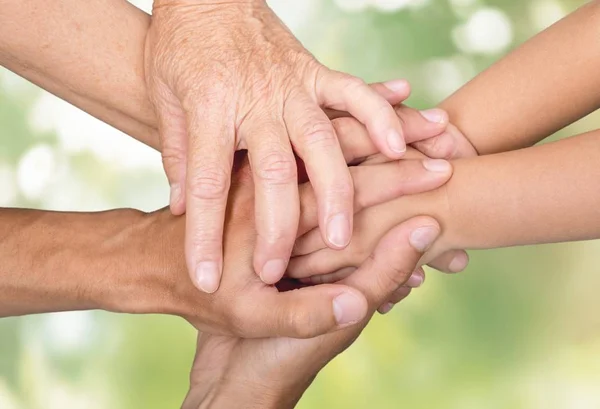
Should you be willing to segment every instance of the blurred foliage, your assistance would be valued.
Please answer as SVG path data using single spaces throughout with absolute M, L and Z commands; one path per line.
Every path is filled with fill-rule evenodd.
M 452 277 L 430 272 L 426 285 L 384 318 L 377 317 L 354 346 L 325 369 L 302 400 L 299 408 L 443 408 L 600 408 L 597 386 L 600 382 L 600 320 L 595 313 L 600 306 L 595 289 L 600 282 L 596 266 L 600 244 L 591 242 L 472 253 L 472 265 L 466 273 Z M 0 409 L 140 408 L 155 409 L 178 407 L 186 391 L 188 371 L 193 356 L 195 333 L 187 324 L 175 318 L 118 316 L 102 313 L 76 313 L 0 320 Z M 325 64 L 360 76 L 369 81 L 406 77 L 413 83 L 414 94 L 409 103 L 418 107 L 429 107 L 540 29 L 535 10 L 573 10 L 585 1 L 453 0 L 414 1 L 421 5 L 387 13 L 372 7 L 356 13 L 339 8 L 346 0 L 316 2 L 312 12 L 295 30 L 310 50 Z M 0 155 L 0 195 L 15 193 L 6 205 L 87 210 L 130 206 L 150 210 L 166 204 L 167 191 L 158 156 L 149 156 L 147 161 L 131 168 L 91 148 L 69 149 L 59 126 L 41 127 L 35 123 L 43 93 L 4 71 L 0 72 L 0 121 L 2 132 Z M 512 39 L 500 52 L 464 52 L 454 36 L 455 28 L 466 23 L 478 10 L 498 10 L 509 19 Z M 41 144 L 50 150 L 54 170 L 45 188 L 33 194 L 22 186 L 26 177 L 24 158 Z M 559 134 L 566 135 L 600 127 L 599 117 L 594 114 Z M 92 128 L 72 111 L 60 118 L 64 123 L 82 120 L 81 138 Z M 287 0 L 271 1 L 279 10 L 294 5 Z M 146 147 L 134 146 L 131 157 L 149 153 Z M 116 155 L 123 150 L 113 139 L 108 142 Z

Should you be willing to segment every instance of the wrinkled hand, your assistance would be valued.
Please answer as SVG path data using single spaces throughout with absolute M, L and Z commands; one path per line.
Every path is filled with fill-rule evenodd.
M 171 209 L 177 216 L 187 210 L 185 250 L 188 270 L 198 288 L 210 294 L 218 289 L 223 266 L 222 241 L 233 154 L 237 149 L 248 149 L 255 182 L 255 210 L 257 241 L 253 260 L 255 269 L 266 283 L 276 283 L 284 273 L 293 245 L 299 218 L 298 193 L 294 153 L 303 159 L 319 204 L 319 225 L 327 246 L 338 249 L 347 247 L 352 233 L 353 195 L 352 181 L 332 125 L 323 108 L 348 112 L 364 124 L 377 149 L 392 158 L 400 158 L 406 150 L 404 130 L 390 103 L 362 81 L 354 77 L 327 69 L 307 51 L 269 9 L 264 0 L 218 0 L 207 2 L 192 0 L 155 0 L 152 20 L 146 41 L 145 54 L 146 81 L 158 118 L 164 164 L 171 187 Z M 388 83 L 391 91 L 407 95 L 409 90 L 405 81 Z
M 340 282 L 356 289 L 366 296 L 368 307 L 367 317 L 358 324 L 335 333 L 304 340 L 285 338 L 245 339 L 216 336 L 205 334 L 199 336 L 196 356 L 192 370 L 190 390 L 183 406 L 184 409 L 211 408 L 233 408 L 252 407 L 284 409 L 293 408 L 320 370 L 329 362 L 353 343 L 367 324 L 377 307 L 394 293 L 399 286 L 407 280 L 422 254 L 433 242 L 439 232 L 439 227 L 433 218 L 418 217 L 394 228 L 383 238 L 373 253 L 354 274 Z M 404 293 L 404 297 L 408 296 L 409 290 Z

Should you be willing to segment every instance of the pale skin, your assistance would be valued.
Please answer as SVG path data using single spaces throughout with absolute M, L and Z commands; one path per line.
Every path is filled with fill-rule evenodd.
M 403 224 L 385 239 L 371 261 L 358 273 L 344 282 L 282 292 L 262 283 L 250 268 L 255 237 L 252 217 L 253 190 L 249 168 L 246 164 L 236 175 L 233 186 L 237 193 L 230 198 L 226 236 L 226 267 L 230 273 L 223 280 L 224 291 L 213 295 L 198 295 L 193 283 L 180 279 L 187 274 L 183 257 L 183 241 L 185 217 L 174 217 L 166 209 L 148 214 L 124 209 L 100 213 L 59 213 L 16 209 L 0 212 L 0 251 L 14 255 L 2 264 L 0 317 L 56 311 L 96 309 L 133 313 L 162 313 L 179 315 L 200 329 L 226 335 L 210 335 L 205 331 L 201 337 L 189 395 L 184 407 L 232 407 L 293 407 L 319 370 L 358 336 L 377 306 L 390 297 L 405 298 L 411 289 L 404 286 L 419 259 L 439 235 L 440 228 L 436 221 L 427 217 L 420 217 Z M 340 296 L 359 299 L 362 308 L 343 325 L 334 324 L 336 336 L 307 339 L 305 343 L 287 336 L 315 336 L 331 320 L 322 301 Z M 381 195 L 381 189 L 373 188 L 372 180 L 375 174 L 385 174 L 390 179 L 398 179 L 398 167 L 393 163 L 374 167 L 362 167 L 363 175 L 355 174 L 357 204 L 367 204 Z M 311 187 L 306 183 L 301 190 L 302 205 L 301 232 L 318 225 L 318 205 Z M 233 322 L 235 330 L 219 328 L 217 317 L 229 308 L 244 311 L 246 318 Z M 401 166 L 412 165 L 411 174 L 415 174 L 422 161 L 403 161 Z M 314 304 L 309 311 L 296 303 L 302 297 Z M 256 326 L 258 320 L 271 322 L 271 332 L 264 332 L 264 326 Z M 263 370 L 268 373 L 258 385 L 254 383 Z M 209 312 L 214 324 L 207 326 L 204 316 Z M 255 340 L 238 338 L 242 333 L 253 336 Z M 215 313 L 206 310 L 207 303 L 214 304 Z M 339 310 L 332 315 L 337 320 Z
M 289 271 L 292 277 L 305 277 L 334 269 L 339 270 L 335 274 L 307 279 L 312 282 L 326 282 L 346 276 L 364 259 L 380 237 L 404 218 L 419 214 L 430 214 L 438 219 L 443 228 L 442 236 L 435 246 L 424 258 L 423 263 L 449 249 L 466 248 L 478 249 L 591 239 L 600 237 L 600 212 L 595 204 L 600 198 L 595 187 L 600 176 L 596 163 L 600 148 L 600 130 L 554 143 L 515 151 L 477 157 L 475 152 L 488 153 L 521 148 L 536 143 L 546 135 L 600 107 L 598 68 L 600 64 L 600 38 L 600 1 L 590 3 L 531 40 L 468 84 L 440 105 L 455 114 L 457 124 L 472 144 L 468 145 L 459 130 L 451 125 L 445 136 L 435 140 L 440 146 L 452 141 L 454 148 L 460 145 L 462 159 L 453 161 L 455 174 L 446 186 L 434 192 L 394 201 L 358 214 L 355 220 L 356 232 L 349 249 L 341 252 L 328 252 L 313 231 L 296 242 L 295 254 L 299 256 L 291 261 Z M 355 123 L 344 128 L 349 138 L 362 140 L 364 144 L 370 144 L 360 126 Z M 565 95 L 571 95 L 569 104 L 565 104 Z M 563 82 L 550 80 L 567 77 Z M 527 90 L 522 94 L 515 91 L 523 88 Z M 582 39 L 586 46 L 578 47 Z M 372 162 L 382 162 L 377 157 Z
M 577 144 L 584 144 L 577 148 L 573 150 L 572 151 L 570 147 L 566 148 L 565 147 L 561 147 L 561 154 L 564 153 L 564 148 L 570 155 L 574 152 L 580 152 L 583 150 L 590 150 L 594 152 L 591 145 L 585 145 L 586 142 L 587 144 L 589 139 L 590 140 L 596 135 L 589 136 L 589 135 L 582 139 L 580 139 L 586 141 L 584 142 L 580 142 Z M 476 164 L 480 162 L 475 162 L 482 159 L 484 158 L 479 158 L 477 159 L 473 159 L 462 161 L 458 161 L 455 163 L 474 163 Z M 473 118 L 473 123 L 477 124 L 480 119 L 485 117 L 485 115 L 475 115 L 474 113 Z M 555 161 L 559 159 L 564 159 L 565 156 L 560 158 L 549 155 L 550 160 L 554 159 L 554 163 L 559 163 Z M 464 127 L 467 122 L 468 122 L 466 116 L 462 121 L 461 128 Z M 476 168 L 474 167 L 470 170 L 476 173 L 480 172 L 480 168 Z M 348 120 L 344 120 L 344 124 L 343 128 L 347 128 L 347 124 L 352 121 Z M 494 197 L 489 200 L 493 200 L 493 204 L 494 206 L 498 206 L 497 201 Z M 435 201 L 434 196 L 438 193 L 436 192 L 430 194 L 433 202 Z M 436 251 L 436 247 L 440 245 L 437 245 L 432 248 L 430 255 L 431 254 Z M 478 87 L 471 87 L 471 92 L 475 92 L 478 88 Z M 564 237 L 550 236 L 557 240 L 562 239 Z M 530 159 L 532 160 L 536 158 L 532 155 L 531 157 L 526 157 L 525 159 Z M 585 109 L 577 112 L 586 113 L 586 109 L 590 109 L 589 107 Z M 586 234 L 585 231 L 576 230 L 580 233 L 584 235 Z M 502 245 L 504 244 L 498 243 L 492 243 L 489 245 Z M 465 241 L 460 243 L 462 244 L 460 245 L 466 245 L 469 243 Z M 200 361 L 197 367 L 202 367 L 202 361 Z M 522 153 L 520 152 L 516 152 L 511 154 L 509 155 L 514 155 Z M 512 169 L 515 164 L 511 163 L 509 168 Z M 499 120 L 498 126 L 502 123 L 506 123 L 501 120 Z M 455 179 L 459 180 L 461 178 L 458 178 L 458 174 L 457 172 L 457 177 L 452 179 L 454 180 Z M 563 220 L 564 224 L 565 223 L 571 222 L 568 220 Z M 483 89 L 483 85 L 481 85 L 480 84 L 479 89 Z M 486 216 L 485 217 L 486 221 L 488 220 L 489 216 L 490 215 Z M 506 157 L 499 155 L 498 155 L 501 159 Z M 452 136 L 457 135 L 452 133 L 449 135 Z M 513 235 L 512 239 L 516 241 L 516 239 Z M 478 126 L 475 126 L 471 129 L 476 129 L 477 127 Z M 543 190 L 542 192 L 538 192 L 538 194 L 543 194 Z M 495 177 L 497 176 L 494 172 L 493 176 Z M 581 223 L 577 226 L 582 227 Z M 500 88 L 503 86 L 499 85 L 497 86 Z M 472 140 L 473 136 L 469 135 Z M 544 154 L 548 154 L 544 150 Z M 417 196 L 413 199 L 417 200 Z M 560 126 L 556 124 L 555 124 L 554 126 Z M 448 101 L 452 101 L 452 97 L 451 99 Z M 519 159 L 524 159 L 520 157 L 519 157 Z M 407 200 L 410 198 L 404 198 Z M 544 230 L 542 233 L 546 233 Z M 486 237 L 490 237 L 487 234 Z M 227 397 L 227 394 L 223 395 Z M 397 210 L 395 207 L 396 212 L 397 214 Z M 535 210 L 538 211 L 537 207 Z M 567 192 L 570 193 L 574 193 L 572 192 Z M 361 213 L 365 213 L 366 212 L 361 212 Z M 549 64 L 550 66 L 553 64 Z M 570 115 L 574 115 L 576 114 L 572 114 Z M 496 129 L 498 128 L 494 128 L 492 129 Z M 540 148 L 536 148 L 534 149 L 538 149 Z M 537 152 L 539 151 L 535 151 L 533 152 Z M 555 155 L 559 155 L 557 154 L 555 153 Z M 306 376 L 305 374 L 302 376 Z M 535 119 L 535 117 L 532 118 Z M 363 132 L 362 129 L 361 132 Z M 474 134 L 476 133 L 475 131 Z M 493 158 L 495 157 L 490 157 Z M 468 162 L 471 161 L 473 162 Z M 588 214 L 590 213 L 585 213 Z M 244 362 L 246 361 L 241 361 Z
M 157 118 L 146 86 L 144 74 L 144 44 L 151 21 L 150 16 L 125 1 L 117 0 L 99 0 L 82 3 L 78 0 L 62 0 L 54 3 L 32 1 L 26 3 L 3 0 L 0 4 L 0 20 L 7 23 L 0 25 L 0 64 L 157 150 L 161 149 Z M 438 136 L 448 126 L 448 118 L 444 110 L 436 109 L 420 112 L 403 106 L 395 111 L 404 125 L 404 135 L 408 143 Z M 392 104 L 398 104 L 409 96 L 410 88 L 405 80 L 398 80 L 383 84 L 372 84 L 371 88 Z M 339 139 L 346 161 L 350 162 L 367 154 L 362 146 Z M 339 117 L 343 112 L 331 111 L 332 124 L 338 133 L 348 122 L 349 118 Z M 435 145 L 421 149 L 428 156 L 434 158 L 447 155 Z M 446 271 L 448 266 L 439 263 L 435 266 Z M 164 163 L 167 169 L 171 162 L 165 156 Z M 97 19 L 96 15 L 104 15 L 104 19 Z
M 352 182 L 333 126 L 323 108 L 347 111 L 366 125 L 375 142 L 388 157 L 399 158 L 406 152 L 405 132 L 390 103 L 360 79 L 325 68 L 304 48 L 278 19 L 263 0 L 214 1 L 196 0 L 155 0 L 153 17 L 136 46 L 152 110 L 156 113 L 159 140 L 171 189 L 171 210 L 178 215 L 188 211 L 186 234 L 186 259 L 191 278 L 200 290 L 211 293 L 217 291 L 222 271 L 222 235 L 234 151 L 248 148 L 256 183 L 257 244 L 254 259 L 254 268 L 266 283 L 273 284 L 283 275 L 294 242 L 299 214 L 295 153 L 302 158 L 317 192 L 321 228 L 325 239 L 333 248 L 344 248 L 350 239 L 352 228 Z M 0 4 L 3 23 L 8 22 L 9 30 L 27 32 L 18 39 L 7 35 L 9 66 L 20 66 L 28 56 L 17 43 L 30 42 L 29 51 L 51 46 L 53 54 L 58 56 L 52 37 L 69 40 L 61 48 L 80 42 L 79 33 L 88 30 L 87 22 L 99 18 L 109 22 L 102 32 L 123 25 L 129 16 L 131 6 L 120 0 L 27 2 L 3 0 Z M 31 41 L 52 23 L 44 20 L 60 13 L 68 14 L 72 11 L 82 17 L 83 26 L 70 16 L 61 20 L 59 30 L 49 37 L 42 36 L 37 43 Z M 61 86 L 42 63 L 24 67 L 32 77 L 48 75 L 52 86 Z M 96 37 L 94 44 L 112 40 L 121 50 L 125 41 L 113 35 Z M 80 89 L 69 89 L 82 104 L 87 102 Z M 389 83 L 392 90 L 405 87 L 405 83 Z M 99 81 L 105 80 L 92 71 L 85 74 Z M 105 113 L 118 116 L 127 112 Z M 109 100 L 123 96 L 115 93 Z

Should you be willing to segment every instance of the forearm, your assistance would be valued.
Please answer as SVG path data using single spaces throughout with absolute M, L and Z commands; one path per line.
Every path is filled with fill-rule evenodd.
M 155 115 L 145 87 L 143 57 L 145 36 L 150 22 L 150 16 L 123 0 L 62 0 L 49 2 L 37 1 L 0 0 L 0 64 L 47 90 L 154 148 L 159 149 Z
M 452 121 L 467 137 L 480 154 L 496 153 L 530 146 L 600 107 L 600 75 L 600 0 L 591 2 L 527 42 L 503 59 L 481 74 L 439 105 L 448 112 Z
M 120 210 L 98 213 L 67 213 L 17 209 L 0 209 L 0 294 L 0 317 L 71 310 L 105 309 L 114 311 L 134 308 L 133 303 L 144 303 L 144 295 L 132 289 L 138 289 L 141 281 L 136 273 L 143 264 L 142 253 L 137 258 L 132 256 L 131 247 L 136 238 L 143 237 L 140 230 L 144 223 L 144 214 L 133 210 Z
M 600 180 L 600 168 L 597 164 L 600 156 L 600 130 L 590 133 L 556 142 L 517 151 L 454 161 L 454 175 L 445 187 L 437 191 L 418 196 L 400 199 L 396 209 L 410 208 L 414 211 L 402 215 L 402 220 L 417 213 L 430 214 L 438 219 L 444 231 L 438 245 L 444 249 L 483 249 L 522 245 L 583 240 L 600 238 L 600 191 L 597 187 Z

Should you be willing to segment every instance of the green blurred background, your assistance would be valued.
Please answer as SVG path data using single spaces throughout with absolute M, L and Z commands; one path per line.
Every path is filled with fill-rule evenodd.
M 600 405 L 600 300 L 596 295 L 600 282 L 596 260 L 600 250 L 598 241 L 473 253 L 469 271 L 453 277 L 430 272 L 426 284 L 385 318 L 377 317 L 356 344 L 322 372 L 299 406 L 303 408 L 492 408 L 597 409 Z M 586 2 L 579 0 L 274 0 L 269 3 L 315 55 L 328 66 L 361 76 L 368 81 L 405 77 L 413 84 L 414 94 L 408 103 L 419 108 L 431 107 L 518 44 Z M 169 317 L 133 317 L 94 312 L 79 312 L 0 320 L 0 409 L 178 408 L 187 389 L 187 378 L 195 343 L 195 332 L 183 321 Z M 158 154 L 4 70 L 0 72 L 0 206 L 23 206 L 47 209 L 98 210 L 123 206 L 151 210 L 167 204 L 168 190 Z M 564 130 L 557 138 L 600 127 L 600 116 L 595 114 Z M 133 2 L 148 11 L 152 0 Z

